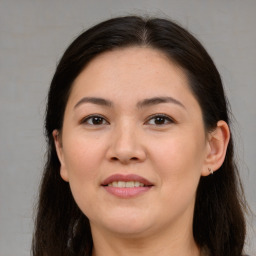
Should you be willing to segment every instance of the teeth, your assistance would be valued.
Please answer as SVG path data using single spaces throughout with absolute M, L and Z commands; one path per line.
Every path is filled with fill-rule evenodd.
M 124 186 L 125 188 L 126 182 L 120 181 L 119 181 L 117 183 L 117 187 L 123 188 Z
M 113 182 L 108 184 L 108 186 L 123 188 L 141 187 L 144 187 L 144 184 L 137 181 L 127 181 L 129 182 L 121 181 L 115 181 Z

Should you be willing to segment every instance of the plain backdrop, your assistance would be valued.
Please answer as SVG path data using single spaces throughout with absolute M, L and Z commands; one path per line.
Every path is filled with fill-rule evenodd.
M 37 192 L 44 161 L 45 147 L 43 132 L 43 121 L 47 90 L 59 59 L 65 49 L 80 32 L 105 19 L 121 15 L 136 14 L 144 14 L 173 19 L 191 31 L 203 44 L 213 58 L 221 74 L 228 97 L 235 117 L 233 126 L 238 160 L 247 198 L 252 210 L 256 213 L 256 174 L 255 170 L 256 162 L 255 148 L 256 144 L 256 13 L 256 0 L 140 0 L 92 0 L 0 0 L 0 155 L 0 256 L 24 256 L 30 255 L 30 250 L 33 227 L 33 208 L 36 201 Z M 247 242 L 247 252 L 252 256 L 256 256 L 256 247 L 255 218 L 248 217 L 249 227 Z

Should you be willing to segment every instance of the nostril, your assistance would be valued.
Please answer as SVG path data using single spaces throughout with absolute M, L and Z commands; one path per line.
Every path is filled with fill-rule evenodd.
M 125 158 L 111 157 L 111 161 L 118 161 L 125 162 L 134 161 L 138 161 L 139 159 L 137 157 Z

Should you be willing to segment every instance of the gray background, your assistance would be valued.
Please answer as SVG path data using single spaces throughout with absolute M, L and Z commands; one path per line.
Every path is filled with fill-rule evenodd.
M 224 83 L 236 120 L 234 124 L 237 154 L 246 195 L 252 210 L 256 213 L 256 190 L 255 186 L 256 176 L 255 168 L 256 164 L 255 150 L 256 142 L 256 100 L 256 0 L 160 0 L 156 1 L 112 0 L 93 1 L 85 0 L 0 0 L 0 153 L 0 256 L 22 256 L 29 255 L 33 226 L 32 215 L 44 158 L 45 148 L 43 133 L 43 120 L 46 95 L 49 84 L 57 63 L 64 50 L 81 31 L 105 19 L 119 15 L 136 14 L 150 14 L 174 19 L 187 28 L 201 40 L 213 58 L 222 76 Z M 256 246 L 255 219 L 249 217 L 249 234 L 247 240 L 247 249 L 251 256 L 256 256 Z

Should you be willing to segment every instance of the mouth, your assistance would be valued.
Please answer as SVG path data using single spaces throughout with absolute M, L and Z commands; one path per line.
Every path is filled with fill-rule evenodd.
M 107 192 L 111 194 L 120 198 L 128 198 L 137 196 L 142 194 L 148 191 L 154 186 L 153 183 L 142 177 L 134 174 L 125 175 L 119 174 L 115 174 L 105 179 L 101 185 Z
M 106 185 L 107 186 L 111 187 L 126 188 L 141 187 L 147 186 L 146 185 L 138 181 L 126 181 L 128 182 L 122 181 L 115 181 L 113 182 L 112 182 Z

